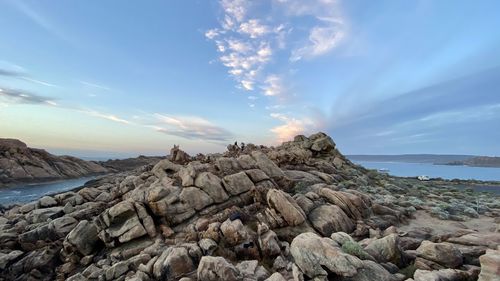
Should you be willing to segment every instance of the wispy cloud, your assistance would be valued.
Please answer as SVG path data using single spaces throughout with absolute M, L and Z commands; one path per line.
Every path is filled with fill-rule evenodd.
M 125 119 L 124 119 L 112 114 L 104 113 L 93 110 L 85 109 L 80 109 L 82 110 L 78 110 L 78 111 L 88 115 L 91 116 L 100 118 L 115 122 L 129 125 L 133 124 L 133 123 Z
M 0 76 L 13 77 L 20 77 L 23 75 L 19 72 L 5 69 L 0 69 Z
M 227 130 L 212 123 L 204 118 L 193 116 L 177 116 L 161 114 L 154 114 L 157 120 L 156 124 L 151 127 L 158 131 L 170 135 L 177 136 L 189 139 L 193 139 L 209 141 L 224 142 L 230 141 L 233 137 L 233 134 Z
M 19 104 L 33 104 L 52 105 L 56 105 L 53 98 L 48 97 L 34 94 L 27 91 L 6 88 L 2 87 L 0 90 L 0 96 L 7 100 L 7 102 Z
M 37 79 L 32 78 L 28 75 L 23 72 L 17 71 L 18 70 L 1 69 L 0 67 L 0 76 L 2 76 L 20 79 L 33 83 L 49 87 L 58 87 L 57 85 L 44 81 Z
M 112 89 L 109 87 L 95 83 L 81 80 L 79 82 L 83 85 L 94 88 L 107 91 L 111 91 Z
M 38 11 L 31 6 L 33 5 L 28 4 L 23 0 L 16 0 L 14 1 L 6 1 L 9 3 L 34 23 L 51 34 L 60 39 L 68 42 L 72 42 L 69 36 L 64 32 L 62 30 L 60 26 L 54 23 L 48 18 Z

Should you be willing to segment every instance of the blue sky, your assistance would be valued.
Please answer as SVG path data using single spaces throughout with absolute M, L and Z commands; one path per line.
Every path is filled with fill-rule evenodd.
M 331 134 L 343 153 L 356 154 L 441 153 L 500 155 L 500 22 L 498 1 L 348 1 L 342 0 L 194 1 L 45 1 L 0 0 L 0 137 L 20 138 L 32 146 L 45 148 L 52 152 L 73 154 L 79 156 L 131 156 L 139 154 L 165 154 L 175 142 L 190 153 L 222 151 L 227 143 L 238 141 L 272 145 L 300 133 L 309 134 L 320 130 Z

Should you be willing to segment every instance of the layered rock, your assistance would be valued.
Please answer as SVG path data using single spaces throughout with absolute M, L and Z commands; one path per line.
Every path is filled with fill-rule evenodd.
M 107 169 L 95 162 L 81 160 L 75 157 L 67 156 L 55 156 L 41 149 L 30 148 L 24 143 L 15 139 L 0 139 L 0 186 L 12 183 L 41 181 L 82 177 L 87 175 L 98 174 L 107 172 Z
M 338 152 L 332 139 L 322 132 L 308 137 L 300 136 L 275 148 L 252 145 L 231 145 L 226 153 L 191 157 L 177 147 L 173 149 L 169 158 L 134 171 L 113 174 L 95 181 L 79 190 L 44 197 L 37 201 L 3 211 L 0 215 L 0 279 L 5 280 L 301 280 L 339 280 L 343 281 L 394 280 L 476 280 L 480 270 L 483 280 L 491 280 L 498 270 L 496 266 L 497 254 L 494 250 L 500 241 L 500 233 L 463 230 L 438 235 L 423 227 L 407 231 L 399 230 L 419 212 L 431 215 L 434 209 L 446 202 L 446 211 L 467 209 L 454 207 L 468 196 L 431 187 L 415 188 L 410 184 L 400 184 L 401 180 L 367 171 L 353 164 Z M 498 217 L 500 204 L 495 196 L 475 195 L 482 205 L 476 204 L 478 216 Z

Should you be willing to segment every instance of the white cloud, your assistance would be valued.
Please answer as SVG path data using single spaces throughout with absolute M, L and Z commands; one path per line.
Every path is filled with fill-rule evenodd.
M 221 0 L 220 3 L 222 7 L 226 14 L 226 17 L 231 17 L 235 19 L 236 21 L 240 22 L 245 18 L 247 11 L 248 5 L 248 1 L 246 0 Z
M 242 87 L 246 90 L 250 91 L 253 90 L 254 86 L 253 87 L 254 83 L 252 81 L 244 80 L 242 80 L 241 83 Z
M 251 19 L 246 22 L 241 23 L 239 29 L 237 30 L 241 33 L 249 35 L 252 38 L 257 38 L 262 36 L 268 33 L 269 32 L 269 28 L 265 25 L 261 24 L 258 19 Z
M 86 109 L 82 110 L 77 110 L 79 111 L 90 116 L 96 117 L 112 121 L 119 123 L 130 125 L 133 124 L 133 123 L 125 119 L 124 119 L 112 114 L 103 113 L 93 110 L 89 110 Z
M 280 95 L 285 91 L 284 86 L 282 80 L 279 76 L 275 75 L 268 75 L 265 81 L 265 85 L 262 88 L 264 92 L 264 95 L 269 96 L 276 96 Z
M 277 6 L 282 8 L 291 17 L 312 17 L 316 23 L 309 27 L 308 36 L 306 40 L 302 40 L 302 42 L 299 46 L 292 50 L 290 60 L 295 61 L 305 58 L 312 58 L 326 54 L 333 50 L 345 38 L 346 32 L 346 20 L 342 14 L 340 5 L 338 0 L 315 0 L 311 1 L 293 0 L 276 0 Z
M 28 77 L 22 77 L 21 79 L 34 83 L 49 87 L 58 87 L 57 85 L 44 81 L 30 78 Z
M 317 26 L 310 30 L 309 38 L 309 42 L 304 46 L 300 48 L 293 50 L 290 60 L 293 61 L 297 61 L 303 58 L 310 58 L 318 56 L 323 55 L 329 52 L 339 44 L 344 36 L 344 32 L 336 24 L 332 24 L 323 27 Z
M 210 141 L 225 142 L 230 140 L 233 136 L 233 134 L 224 128 L 214 125 L 209 121 L 203 118 L 195 116 L 177 116 L 161 114 L 153 114 L 159 122 L 151 127 L 160 132 L 171 135 L 178 136 L 189 139 L 196 139 Z
M 278 142 L 282 142 L 290 140 L 295 136 L 301 134 L 305 134 L 309 132 L 314 128 L 314 124 L 311 120 L 306 118 L 300 119 L 293 118 L 281 113 L 271 113 L 270 116 L 283 122 L 285 124 L 274 127 L 270 130 L 276 135 Z
M 205 32 L 205 36 L 209 39 L 212 40 L 216 37 L 219 36 L 219 30 L 215 28 L 213 29 L 211 29 Z
M 247 53 L 251 48 L 250 44 L 247 43 L 243 41 L 234 39 L 229 39 L 228 41 L 227 39 L 228 48 L 233 51 L 240 53 Z
M 101 85 L 96 83 L 86 81 L 82 81 L 81 79 L 80 83 L 86 86 L 87 86 L 98 89 L 107 91 L 111 91 L 112 89 L 106 86 Z

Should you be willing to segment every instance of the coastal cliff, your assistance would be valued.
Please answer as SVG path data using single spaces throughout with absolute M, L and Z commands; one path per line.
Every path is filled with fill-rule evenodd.
M 0 186 L 8 184 L 30 182 L 76 178 L 94 174 L 99 174 L 107 172 L 107 169 L 96 163 L 69 156 L 55 156 L 41 149 L 30 148 L 24 143 L 16 139 L 0 139 Z
M 497 280 L 500 267 L 500 234 L 498 226 L 500 214 L 500 199 L 495 195 L 459 191 L 427 182 L 417 183 L 367 170 L 352 163 L 341 154 L 330 137 L 321 132 L 308 137 L 300 136 L 277 147 L 229 145 L 226 153 L 190 156 L 177 147 L 173 148 L 168 159 L 134 170 L 105 176 L 78 190 L 44 197 L 37 201 L 5 210 L 0 216 L 0 280 L 180 280 L 184 281 L 247 280 L 269 281 L 294 280 L 388 281 L 463 280 Z

